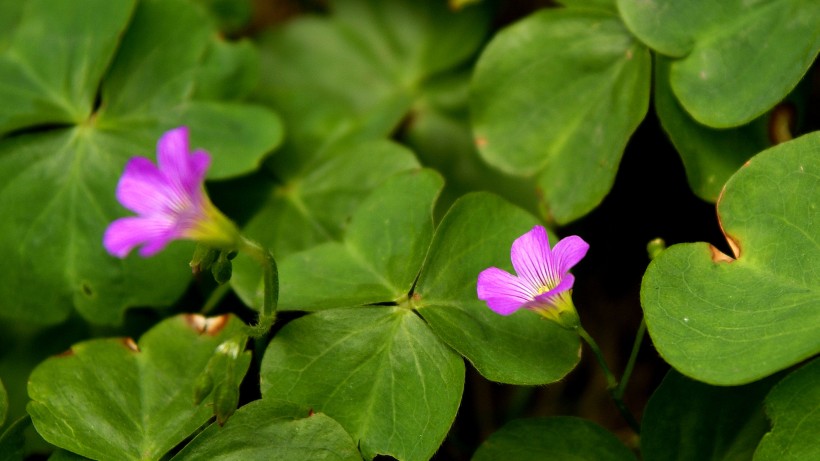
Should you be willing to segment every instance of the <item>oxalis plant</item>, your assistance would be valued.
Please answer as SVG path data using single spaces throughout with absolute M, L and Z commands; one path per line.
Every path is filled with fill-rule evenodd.
M 0 460 L 362 460 L 820 460 L 820 91 L 816 59 L 820 45 L 820 3 L 813 0 L 562 0 L 555 3 L 450 0 L 329 0 L 325 2 L 225 0 L 0 0 Z M 630 295 L 613 295 L 609 279 Z

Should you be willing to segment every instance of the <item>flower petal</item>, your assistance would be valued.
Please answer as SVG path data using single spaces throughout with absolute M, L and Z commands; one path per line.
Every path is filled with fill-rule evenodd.
M 547 232 L 543 226 L 536 226 L 531 230 L 514 241 L 511 251 L 511 260 L 517 274 L 522 279 L 530 286 L 533 292 L 544 286 L 553 286 L 558 283 L 558 279 L 550 276 L 555 275 Z
M 533 305 L 544 304 L 552 304 L 551 299 L 566 291 L 572 289 L 574 282 L 574 276 L 568 272 L 563 277 L 560 283 L 552 289 L 536 296 Z
M 178 203 L 190 203 L 190 199 L 183 199 L 183 197 L 189 198 L 195 196 L 202 184 L 210 164 L 210 156 L 206 151 L 198 150 L 193 153 L 189 153 L 189 133 L 188 128 L 183 126 L 166 132 L 159 140 L 157 146 L 157 158 L 159 169 L 165 176 L 170 186 L 175 189 L 175 195 L 179 198 Z
M 125 258 L 136 246 L 143 245 L 139 254 L 144 257 L 150 256 L 158 252 L 167 245 L 169 241 L 176 237 L 175 223 L 162 218 L 126 217 L 113 221 L 106 230 L 103 239 L 104 247 L 109 253 L 120 258 Z
M 510 314 L 532 299 L 532 293 L 524 282 L 520 279 L 503 270 L 494 267 L 490 267 L 479 274 L 477 286 L 477 294 L 479 299 L 486 301 L 490 308 L 500 314 L 505 315 Z
M 589 248 L 589 244 L 579 237 L 574 235 L 566 237 L 558 242 L 552 251 L 553 262 L 560 276 L 566 273 L 582 259 L 586 254 Z
M 117 186 L 116 195 L 120 203 L 131 211 L 140 214 L 149 214 L 162 213 L 168 209 L 170 202 L 167 194 L 169 187 L 166 179 L 153 163 L 149 159 L 142 157 L 135 157 L 129 160 Z

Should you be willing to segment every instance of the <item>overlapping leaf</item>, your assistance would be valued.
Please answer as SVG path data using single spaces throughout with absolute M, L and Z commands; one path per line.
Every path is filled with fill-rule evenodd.
M 481 373 L 493 380 L 521 384 L 539 384 L 558 380 L 573 368 L 578 361 L 579 343 L 577 335 L 550 322 L 540 320 L 536 314 L 527 311 L 508 317 L 498 316 L 477 299 L 475 290 L 478 273 L 489 266 L 510 267 L 509 250 L 512 241 L 538 223 L 532 216 L 491 194 L 481 193 L 460 199 L 447 214 L 432 237 L 432 208 L 441 183 L 438 176 L 427 170 L 397 175 L 375 190 L 356 213 L 342 243 L 332 242 L 284 258 L 280 263 L 281 309 L 316 310 L 390 303 L 407 304 L 418 311 L 442 339 L 472 362 Z M 418 282 L 410 295 L 417 274 Z M 427 259 L 421 268 L 426 253 Z
M 386 454 L 405 461 L 429 459 L 439 447 L 455 417 L 460 401 L 464 380 L 464 365 L 460 357 L 438 339 L 412 310 L 401 307 L 366 307 L 321 311 L 291 322 L 278 333 L 265 352 L 261 370 L 263 398 L 283 399 L 321 411 L 336 419 L 353 436 L 366 460 L 379 454 Z
M 280 265 L 280 309 L 314 310 L 388 302 L 399 302 L 406 299 L 415 280 L 433 234 L 432 209 L 443 182 L 440 176 L 431 170 L 417 170 L 394 176 L 379 187 L 361 204 L 353 216 L 343 242 L 330 242 L 284 259 Z
M 752 2 L 737 0 L 720 1 L 700 0 L 685 2 L 666 0 L 647 2 L 639 0 L 618 0 L 618 8 L 626 24 L 635 35 L 655 50 L 674 58 L 670 71 L 671 87 L 685 109 L 699 122 L 711 126 L 724 128 L 742 125 L 761 115 L 785 97 L 794 87 L 811 65 L 820 50 L 820 3 L 801 0 L 767 0 Z
M 684 374 L 708 383 L 732 385 L 750 382 L 799 362 L 820 352 L 820 251 L 817 228 L 820 217 L 820 133 L 812 133 L 772 148 L 756 156 L 728 182 L 718 205 L 722 227 L 735 253 L 735 260 L 704 243 L 673 245 L 650 264 L 642 283 L 641 298 L 649 332 L 657 349 L 667 361 Z
M 9 34 L 10 44 L 0 57 L 0 134 L 7 135 L 0 142 L 0 212 L 5 218 L 0 225 L 4 238 L 0 244 L 0 254 L 12 270 L 0 282 L 3 315 L 52 324 L 64 319 L 73 307 L 94 323 L 117 323 L 127 306 L 168 304 L 179 296 L 189 280 L 183 263 L 192 247 L 177 244 L 155 259 L 116 261 L 102 250 L 101 238 L 106 225 L 126 212 L 114 199 L 115 184 L 127 159 L 134 155 L 152 156 L 157 138 L 166 129 L 185 124 L 191 125 L 193 145 L 210 150 L 214 157 L 210 178 L 225 178 L 252 170 L 282 137 L 279 121 L 269 110 L 235 103 L 199 102 L 191 100 L 198 78 L 212 87 L 220 85 L 201 71 L 213 29 L 198 9 L 183 1 L 104 2 L 87 0 L 69 5 L 54 0 L 27 2 L 16 29 Z
M 614 13 L 602 10 L 566 8 L 546 10 L 535 13 L 499 33 L 485 49 L 476 67 L 472 84 L 471 108 L 476 142 L 484 159 L 493 166 L 506 172 L 524 176 L 536 175 L 550 214 L 561 224 L 582 216 L 594 208 L 611 188 L 619 162 L 627 141 L 646 113 L 649 98 L 650 60 L 648 49 L 634 39 Z
M 213 424 L 207 428 L 172 459 L 178 461 L 206 460 L 239 461 L 258 459 L 301 461 L 361 461 L 361 457 L 352 439 L 336 421 L 326 415 L 319 413 L 307 416 L 308 411 L 298 417 L 289 414 L 279 406 L 269 404 L 269 399 L 250 403 L 239 409 L 223 427 Z
M 510 260 L 510 246 L 515 239 L 529 230 L 537 223 L 531 215 L 488 193 L 475 193 L 461 198 L 449 211 L 438 227 L 414 292 L 414 304 L 419 312 L 441 338 L 468 359 L 483 375 L 492 380 L 520 384 L 539 384 L 557 381 L 573 369 L 579 358 L 579 340 L 576 334 L 525 310 L 507 317 L 500 316 L 489 309 L 476 295 L 476 281 L 479 273 L 488 267 L 493 266 L 512 271 Z
M 671 370 L 666 376 L 647 404 L 642 421 L 641 452 L 646 461 L 700 460 L 709 461 L 751 459 L 756 447 L 769 428 L 763 410 L 763 399 L 776 382 L 775 377 L 738 387 L 718 387 L 696 382 Z
M 489 19 L 487 5 L 472 5 L 455 12 L 448 10 L 446 3 L 436 0 L 383 2 L 371 0 L 346 0 L 330 2 L 328 17 L 302 17 L 264 35 L 260 40 L 263 81 L 257 94 L 260 99 L 271 104 L 283 113 L 289 129 L 288 145 L 296 147 L 304 156 L 341 137 L 382 137 L 395 128 L 423 93 L 426 80 L 456 67 L 476 52 L 485 34 Z
M 765 435 L 754 454 L 754 461 L 777 461 L 814 459 L 820 457 L 820 447 L 817 443 L 817 429 L 820 425 L 820 364 L 820 360 L 816 359 L 789 375 L 770 392 L 765 401 L 766 412 L 773 426 L 771 431 Z
M 725 182 L 752 156 L 770 146 L 767 117 L 761 117 L 747 124 L 736 128 L 719 130 L 708 127 L 697 122 L 680 106 L 669 85 L 669 68 L 671 63 L 669 59 L 661 56 L 656 56 L 655 81 L 655 107 L 661 123 L 680 155 L 685 167 L 689 184 L 695 194 L 704 199 L 713 202 L 717 200 Z
M 313 160 L 300 168 L 290 169 L 285 165 L 277 169 L 278 180 L 261 174 L 237 187 L 249 193 L 243 196 L 231 195 L 237 200 L 246 199 L 253 194 L 261 195 L 261 207 L 242 228 L 246 234 L 272 250 L 277 258 L 283 258 L 292 253 L 331 241 L 340 241 L 356 208 L 385 178 L 402 171 L 418 168 L 418 163 L 410 151 L 388 141 L 371 141 L 360 143 L 344 144 L 325 150 Z M 242 256 L 235 260 L 232 286 L 245 303 L 258 308 L 261 304 L 262 288 L 261 270 L 256 262 Z M 289 289 L 283 289 L 282 294 L 286 307 Z
M 169 319 L 157 325 L 144 335 L 137 344 L 128 338 L 91 340 L 77 344 L 65 354 L 48 359 L 36 368 L 30 378 L 28 389 L 30 400 L 28 411 L 38 432 L 50 443 L 93 459 L 157 459 L 181 442 L 213 415 L 210 396 L 198 405 L 194 405 L 194 389 L 198 378 L 218 345 L 245 327 L 238 319 L 227 316 L 206 319 L 200 316 L 184 315 Z M 240 382 L 251 361 L 248 353 L 241 360 L 235 382 Z
M 553 417 L 516 420 L 512 421 L 490 436 L 479 448 L 472 459 L 476 461 L 500 461 L 514 459 L 518 461 L 534 461 L 550 459 L 581 459 L 589 461 L 635 461 L 635 456 L 611 433 L 589 421 L 571 417 Z

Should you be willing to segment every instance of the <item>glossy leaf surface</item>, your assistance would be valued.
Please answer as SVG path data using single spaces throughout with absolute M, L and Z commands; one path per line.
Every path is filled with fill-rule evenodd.
M 513 420 L 489 437 L 479 448 L 473 457 L 472 461 L 499 461 L 513 459 L 523 461 L 533 461 L 551 459 L 584 460 L 591 461 L 635 461 L 635 457 L 614 435 L 597 425 L 589 421 L 571 417 L 550 417 Z
M 815 359 L 789 375 L 770 392 L 765 401 L 766 412 L 772 424 L 772 430 L 765 435 L 754 455 L 754 461 L 778 461 L 814 459 L 820 456 L 820 447 L 817 442 L 817 429 L 820 425 L 820 364 L 820 360 Z
M 194 405 L 194 388 L 198 378 L 217 346 L 242 330 L 244 326 L 237 318 L 226 316 L 207 319 L 196 315 L 182 315 L 165 320 L 146 333 L 137 344 L 129 338 L 95 339 L 77 344 L 64 354 L 50 358 L 39 365 L 31 375 L 28 387 L 30 401 L 28 411 L 38 432 L 50 443 L 93 459 L 157 459 L 181 442 L 214 415 L 210 396 L 198 405 Z M 238 366 L 236 382 L 240 382 L 250 363 L 249 353 L 241 359 L 242 366 Z
M 153 157 L 157 139 L 167 129 L 188 124 L 192 130 L 192 147 L 208 150 L 214 156 L 209 178 L 227 178 L 252 171 L 283 137 L 280 122 L 268 109 L 232 102 L 191 100 L 214 31 L 199 9 L 184 1 L 103 2 L 88 0 L 73 3 L 69 9 L 60 1 L 28 1 L 15 30 L 9 33 L 11 44 L 0 56 L 0 99 L 5 100 L 0 113 L 0 169 L 0 212 L 5 218 L 0 225 L 0 256 L 16 270 L 0 281 L 0 295 L 5 299 L 2 315 L 51 325 L 65 319 L 74 308 L 93 323 L 117 324 L 128 307 L 169 305 L 183 292 L 190 278 L 183 263 L 193 247 L 185 244 L 174 245 L 154 259 L 144 260 L 133 257 L 120 262 L 102 250 L 102 235 L 109 222 L 128 213 L 114 199 L 116 185 L 127 159 L 135 155 Z
M 532 216 L 491 194 L 475 193 L 463 197 L 452 207 L 438 227 L 414 293 L 414 304 L 422 316 L 442 339 L 467 358 L 480 373 L 491 380 L 519 384 L 540 384 L 557 381 L 573 369 L 579 359 L 580 347 L 578 335 L 525 309 L 507 317 L 496 314 L 477 298 L 476 287 L 478 273 L 492 265 L 512 272 L 510 260 L 510 246 L 515 239 L 531 229 L 537 222 Z
M 705 382 L 724 385 L 735 385 L 754 381 L 799 362 L 820 352 L 820 251 L 817 242 L 817 224 L 820 220 L 820 133 L 812 133 L 760 153 L 730 179 L 718 204 L 718 212 L 723 230 L 734 249 L 735 259 L 722 254 L 706 243 L 683 244 L 672 246 L 651 263 L 643 279 L 641 297 L 649 332 L 658 351 L 672 365 L 684 374 Z
M 319 413 L 299 418 L 287 417 L 278 406 L 270 405 L 264 400 L 252 402 L 240 408 L 223 427 L 213 424 L 207 428 L 172 459 L 176 461 L 212 460 L 225 461 L 233 460 L 240 461 L 259 459 L 305 461 L 360 461 L 361 457 L 352 439 L 336 421 L 326 415 Z
M 761 115 L 785 97 L 796 85 L 815 59 L 820 48 L 820 3 L 803 0 L 767 0 L 752 2 L 737 0 L 720 1 L 698 0 L 687 2 L 664 0 L 649 2 L 638 0 L 618 0 L 618 8 L 626 24 L 635 35 L 658 52 L 675 58 L 670 69 L 671 87 L 685 109 L 699 122 L 710 126 L 725 128 L 744 124 Z
M 721 460 L 738 460 L 751 458 L 759 442 L 769 427 L 763 411 L 763 399 L 776 382 L 773 377 L 740 387 L 722 387 L 712 386 L 689 379 L 671 370 L 649 400 L 642 419 L 641 452 L 646 461 Z
M 538 175 L 538 182 L 549 213 L 561 224 L 583 216 L 599 204 L 611 187 L 624 149 L 629 138 L 646 114 L 649 99 L 650 57 L 648 50 L 627 31 L 617 16 L 606 11 L 568 8 L 544 10 L 537 12 L 501 31 L 484 50 L 476 67 L 472 84 L 471 108 L 475 141 L 483 157 L 489 164 L 506 172 L 524 176 Z
M 284 327 L 269 345 L 263 360 L 261 373 L 263 398 L 281 399 L 302 405 L 327 414 L 339 422 L 352 436 L 366 459 L 371 459 L 378 454 L 386 454 L 402 460 L 427 460 L 433 455 L 445 437 L 459 406 L 464 380 L 464 364 L 460 357 L 438 339 L 413 311 L 402 307 L 375 307 L 370 307 L 321 311 L 296 320 Z

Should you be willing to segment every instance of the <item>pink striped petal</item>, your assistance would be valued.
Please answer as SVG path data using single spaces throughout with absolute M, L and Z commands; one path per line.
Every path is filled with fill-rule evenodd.
M 483 270 L 479 275 L 477 286 L 477 295 L 479 299 L 486 301 L 490 308 L 500 314 L 505 315 L 509 315 L 533 298 L 533 294 L 527 285 L 518 278 L 501 269 L 494 267 Z
M 532 290 L 537 292 L 542 286 L 555 286 L 558 282 L 552 263 L 550 246 L 546 229 L 542 226 L 537 226 L 514 241 L 511 251 L 511 260 L 517 275 L 528 283 Z

